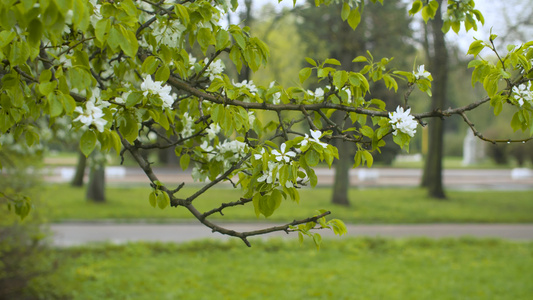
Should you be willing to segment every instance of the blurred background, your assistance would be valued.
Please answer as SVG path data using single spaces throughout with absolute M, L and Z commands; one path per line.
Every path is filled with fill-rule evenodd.
M 196 222 L 184 208 L 153 209 L 148 203 L 149 181 L 131 158 L 96 153 L 86 159 L 78 150 L 78 136 L 70 130 L 69 119 L 59 119 L 52 125 L 43 121 L 40 125 L 40 143 L 31 147 L 22 146 L 7 135 L 2 135 L 0 183 L 0 299 L 296 299 L 304 297 L 314 299 L 529 299 L 533 293 L 533 196 L 533 143 L 487 143 L 475 138 L 464 121 L 456 116 L 444 120 L 440 134 L 419 126 L 407 153 L 388 140 L 381 154 L 375 153 L 375 166 L 351 169 L 354 151 L 349 145 L 339 144 L 341 158 L 331 170 L 325 165 L 316 170 L 320 181 L 316 189 L 302 188 L 300 203 L 285 201 L 271 218 L 256 218 L 252 207 L 236 207 L 212 218 L 230 228 L 247 230 L 313 216 L 317 209 L 326 209 L 349 226 L 348 237 L 331 237 L 327 233 L 319 251 L 310 240 L 299 245 L 297 236 L 282 234 L 253 239 L 251 250 L 241 242 L 214 234 Z M 222 22 L 250 27 L 250 33 L 264 40 L 271 49 L 270 65 L 253 74 L 245 69 L 238 73 L 229 61 L 225 64 L 228 74 L 239 81 L 247 80 L 266 87 L 273 81 L 285 86 L 299 85 L 298 71 L 307 65 L 306 56 L 319 61 L 336 57 L 346 69 L 361 69 L 352 59 L 370 50 L 375 59 L 391 58 L 388 67 L 408 71 L 423 63 L 432 74 L 443 74 L 447 79 L 444 89 L 432 98 L 415 91 L 408 100 L 413 112 L 429 111 L 437 101 L 444 108 L 466 105 L 485 96 L 481 86 L 472 87 L 466 52 L 474 38 L 488 40 L 489 32 L 497 34 L 496 45 L 519 44 L 533 38 L 532 7 L 526 0 L 492 1 L 475 1 L 490 27 L 480 27 L 478 31 L 445 34 L 445 49 L 436 49 L 434 34 L 441 29 L 409 15 L 410 1 L 390 0 L 380 4 L 366 3 L 360 26 L 354 32 L 340 18 L 340 5 L 314 9 L 314 1 L 288 1 L 244 0 L 236 13 L 230 15 Z M 188 169 L 182 170 L 174 150 L 146 152 L 162 182 L 174 186 L 184 182 L 183 194 L 192 194 L 202 183 L 193 182 Z M 489 139 L 527 139 L 530 133 L 514 132 L 509 125 L 513 110 L 504 110 L 497 119 L 489 106 L 467 113 L 478 130 Z M 238 200 L 241 195 L 228 184 L 221 184 L 197 200 L 198 209 L 205 211 L 224 203 Z M 389 109 L 403 103 L 404 85 L 395 93 L 378 82 L 371 87 L 372 97 L 384 100 Z M 22 220 L 7 210 L 25 208 L 4 205 L 11 199 L 26 204 L 25 197 L 32 198 L 31 212 Z M 446 53 L 446 64 L 435 64 L 437 53 Z M 321 84 L 307 81 L 302 88 L 314 91 Z M 272 117 L 267 113 L 259 113 L 264 125 Z M 439 134 L 443 135 L 441 146 L 431 142 Z M 442 147 L 442 155 L 434 156 L 433 147 Z M 490 53 L 483 53 L 485 59 L 497 59 Z M 438 160 L 442 168 L 432 168 Z

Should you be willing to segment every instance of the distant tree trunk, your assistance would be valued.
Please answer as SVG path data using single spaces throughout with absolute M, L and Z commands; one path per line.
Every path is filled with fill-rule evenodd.
M 354 163 L 354 144 L 349 142 L 339 141 L 335 143 L 339 153 L 339 160 L 337 160 L 334 167 L 335 169 L 335 173 L 333 187 L 332 203 L 345 206 L 350 206 L 348 194 L 350 183 L 349 171 Z M 353 65 L 352 60 L 355 58 L 358 48 L 353 46 L 352 35 L 353 31 L 352 30 L 347 22 L 340 22 L 337 34 L 338 38 L 337 42 L 339 47 L 336 53 L 333 53 L 333 57 L 339 58 L 341 64 L 345 70 L 351 70 Z M 333 121 L 337 124 L 343 124 L 344 114 L 340 112 L 337 112 L 332 115 Z M 365 39 L 358 44 L 362 50 L 365 48 Z M 351 122 L 346 122 L 345 126 L 341 129 L 346 129 L 352 125 Z M 364 16 L 361 25 L 358 29 L 364 31 Z M 340 132 L 335 133 L 340 135 Z
M 339 160 L 336 161 L 335 168 L 335 173 L 333 187 L 332 203 L 345 206 L 350 206 L 350 200 L 349 202 L 348 192 L 350 184 L 349 170 L 350 170 L 353 164 L 353 152 L 352 154 L 353 143 L 341 141 L 336 144 L 339 154 Z
M 439 9 L 436 14 L 434 20 L 429 23 L 429 31 L 426 29 L 426 36 L 432 34 L 432 42 L 426 42 L 425 48 L 429 61 L 429 70 L 431 71 L 433 79 L 432 88 L 432 110 L 440 110 L 444 108 L 446 103 L 446 88 L 448 76 L 448 56 L 444 34 L 441 29 L 443 24 L 442 13 L 442 0 L 438 0 L 439 4 Z M 446 197 L 443 187 L 442 174 L 443 142 L 443 137 L 444 131 L 443 120 L 439 118 L 434 118 L 429 121 L 429 145 L 421 185 L 427 188 L 430 197 L 438 199 L 445 199 Z
M 86 196 L 87 200 L 95 202 L 105 202 L 105 164 L 96 164 L 91 167 L 88 184 Z
M 246 0 L 244 1 L 245 7 L 245 11 L 240 14 L 241 24 L 244 26 L 251 27 L 254 20 L 253 19 L 252 12 L 253 0 Z M 238 78 L 239 82 L 243 82 L 245 80 L 249 81 L 251 76 L 251 69 L 246 65 L 243 66 L 243 67 L 238 74 Z
M 87 159 L 84 154 L 80 151 L 79 154 L 75 174 L 71 182 L 71 186 L 78 187 L 82 187 L 84 183 L 84 178 L 86 166 Z

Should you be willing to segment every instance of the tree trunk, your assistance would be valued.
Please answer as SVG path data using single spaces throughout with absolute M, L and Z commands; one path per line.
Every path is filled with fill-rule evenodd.
M 86 196 L 87 200 L 95 202 L 101 202 L 99 203 L 105 202 L 105 166 L 100 164 L 96 164 L 90 169 L 89 180 Z
M 434 20 L 430 22 L 430 32 L 426 31 L 426 35 L 432 33 L 432 48 L 428 44 L 425 46 L 429 61 L 429 69 L 433 76 L 432 91 L 433 96 L 431 100 L 432 106 L 432 110 L 440 110 L 445 107 L 446 101 L 446 88 L 448 76 L 448 55 L 444 35 L 441 29 L 443 24 L 442 13 L 442 0 L 438 0 L 439 4 L 439 9 L 436 14 Z M 435 118 L 429 121 L 429 145 L 421 185 L 427 188 L 430 197 L 438 199 L 445 199 L 446 197 L 443 187 L 442 176 L 443 140 L 444 128 L 442 119 Z
M 349 172 L 354 162 L 353 158 L 355 154 L 354 149 L 355 145 L 349 142 L 339 141 L 334 145 L 338 148 L 339 158 L 335 164 L 335 179 L 333 185 L 332 203 L 346 206 L 350 206 L 348 192 L 350 185 L 350 181 Z M 337 42 L 339 46 L 337 53 L 333 52 L 333 57 L 337 57 L 340 61 L 342 66 L 345 70 L 351 70 L 353 65 L 352 60 L 355 58 L 357 51 L 361 51 L 366 48 L 364 41 L 359 43 L 359 45 L 353 45 L 353 40 L 350 38 L 353 31 L 347 22 L 341 22 L 339 32 L 337 32 L 338 38 Z M 344 118 L 345 114 L 340 112 L 335 112 L 332 116 L 333 121 L 337 124 L 344 124 Z M 358 30 L 365 31 L 364 22 L 364 15 Z M 343 130 L 353 126 L 349 121 L 343 126 Z M 338 131 L 336 134 L 340 134 Z
M 350 184 L 349 171 L 353 164 L 353 154 L 351 150 L 353 145 L 348 142 L 342 141 L 336 144 L 339 152 L 339 160 L 336 161 L 335 168 L 335 175 L 334 179 L 333 188 L 332 203 L 345 206 L 350 206 L 350 204 L 348 196 L 348 192 Z
M 87 159 L 84 154 L 80 151 L 76 168 L 75 174 L 71 182 L 71 186 L 78 187 L 82 187 L 84 183 L 84 178 L 86 166 Z

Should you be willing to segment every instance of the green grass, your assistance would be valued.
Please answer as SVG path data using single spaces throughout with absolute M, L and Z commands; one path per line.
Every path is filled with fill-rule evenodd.
M 448 156 L 443 158 L 443 169 L 508 169 L 518 167 L 517 163 L 511 158 L 509 163 L 504 165 L 499 165 L 495 163 L 492 159 L 488 158 L 479 163 L 473 165 L 465 166 L 462 164 L 463 158 L 461 157 L 452 157 Z M 422 169 L 424 166 L 424 160 L 416 162 L 408 162 L 394 161 L 391 166 L 381 165 L 376 165 L 376 167 L 381 167 L 388 168 L 386 167 L 399 168 L 405 168 Z M 531 167 L 531 165 L 526 162 L 526 167 Z
M 394 240 L 362 238 L 356 239 L 328 240 L 320 251 L 309 245 L 298 246 L 294 241 L 270 240 L 266 242 L 256 241 L 250 249 L 238 241 L 200 241 L 178 245 L 137 243 L 118 246 L 106 245 L 80 248 L 58 249 L 56 254 L 60 259 L 59 267 L 55 275 L 42 277 L 32 283 L 45 293 L 49 291 L 65 295 L 71 299 L 292 299 L 529 299 L 533 293 L 533 243 L 514 243 L 497 240 L 457 239 L 430 240 L 424 239 Z
M 299 204 L 286 200 L 269 220 L 280 222 L 291 221 L 296 218 L 304 218 L 314 215 L 317 209 L 330 209 L 333 217 L 352 223 L 533 223 L 533 198 L 530 191 L 480 191 L 472 192 L 448 191 L 449 201 L 438 201 L 427 198 L 425 190 L 402 188 L 350 190 L 349 195 L 353 205 L 347 208 L 330 204 L 331 191 L 327 188 L 316 188 L 300 190 L 301 199 Z M 156 222 L 169 222 L 190 219 L 190 214 L 184 207 L 164 209 L 152 208 L 148 202 L 149 188 L 108 187 L 107 192 L 108 202 L 102 205 L 85 201 L 85 189 L 73 188 L 67 185 L 47 185 L 41 195 L 50 210 L 49 221 L 118 219 L 126 222 L 144 219 Z M 222 203 L 239 200 L 240 193 L 236 190 L 218 188 L 210 190 L 194 202 L 201 212 L 217 207 Z M 215 214 L 213 218 L 232 220 L 257 220 L 251 203 L 245 206 L 240 206 L 224 210 L 225 217 Z M 190 188 L 185 188 L 180 193 L 184 198 L 197 190 Z

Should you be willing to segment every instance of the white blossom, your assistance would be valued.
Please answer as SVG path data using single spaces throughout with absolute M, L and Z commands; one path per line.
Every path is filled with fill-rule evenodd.
M 163 102 L 163 108 L 171 108 L 175 99 L 171 95 L 171 87 L 167 85 L 162 86 L 163 82 L 159 81 L 153 81 L 150 75 L 148 75 L 141 84 L 141 88 L 144 96 L 153 95 L 159 96 L 159 97 Z
M 292 151 L 290 151 L 286 152 L 286 145 L 284 142 L 280 147 L 280 151 L 275 150 L 272 150 L 272 154 L 274 154 L 277 161 L 284 161 L 289 164 L 291 157 L 296 157 L 296 153 Z
M 528 85 L 524 84 L 520 84 L 519 86 L 514 86 L 512 89 L 512 96 L 518 103 L 521 108 L 527 101 L 533 105 L 533 91 L 531 91 L 531 82 L 528 82 Z
M 244 154 L 246 150 L 246 144 L 237 140 L 231 141 L 225 141 L 216 147 L 218 153 L 215 158 L 218 161 L 223 161 L 228 164 L 236 161 L 241 158 Z M 230 158 L 225 153 L 230 153 L 232 154 Z
M 277 105 L 278 104 L 280 103 L 281 97 L 281 92 L 277 92 L 273 94 L 272 95 L 272 103 Z
M 414 70 L 413 73 L 414 75 L 417 80 L 423 78 L 428 78 L 432 75 L 427 71 L 426 72 L 424 65 L 422 65 L 418 66 L 416 73 Z
M 85 105 L 85 110 L 80 107 L 76 107 L 74 110 L 80 114 L 74 121 L 78 121 L 83 124 L 87 127 L 94 125 L 99 132 L 104 132 L 104 127 L 108 122 L 103 118 L 104 114 L 101 108 L 95 105 L 95 101 L 87 101 Z
M 235 87 L 239 87 L 239 88 L 243 87 L 247 88 L 250 92 L 251 93 L 257 93 L 257 87 L 254 85 L 253 80 L 250 80 L 249 82 L 246 80 L 243 81 L 239 83 L 235 83 L 232 79 L 232 82 Z
M 322 132 L 319 130 L 310 130 L 311 135 L 311 139 L 306 133 L 304 138 L 299 144 L 301 147 L 306 146 L 309 142 L 313 142 L 318 144 L 322 146 L 323 148 L 327 148 L 328 143 L 324 143 L 320 141 L 320 136 L 321 138 Z
M 256 119 L 255 114 L 253 111 L 249 111 L 248 113 L 248 117 L 249 121 L 248 119 L 250 125 L 254 125 L 253 124 L 255 120 Z
M 417 122 L 411 114 L 410 116 L 410 108 L 404 111 L 403 107 L 398 106 L 395 112 L 389 113 L 389 117 L 390 119 L 389 123 L 392 124 L 392 127 L 395 131 L 392 133 L 396 136 L 398 130 L 412 137 L 413 137 L 416 132 Z
M 205 76 L 210 77 L 208 78 L 212 81 L 216 78 L 220 78 L 220 74 L 224 71 L 224 65 L 222 61 L 223 60 L 218 60 L 211 62 L 211 63 L 208 67 L 205 72 Z M 206 65 L 209 61 L 209 59 L 205 58 L 204 62 Z
M 269 161 L 268 164 L 268 169 L 267 171 L 263 173 L 263 175 L 258 178 L 257 179 L 258 182 L 265 182 L 270 184 L 274 182 L 275 180 L 275 178 L 273 178 L 273 173 L 275 169 L 279 167 L 279 164 L 275 163 L 276 162 Z
M 212 123 L 207 129 L 205 129 L 206 132 L 209 140 L 213 140 L 220 131 L 221 127 L 217 124 Z
M 124 92 L 121 96 L 117 97 L 116 97 L 114 101 L 117 103 L 121 104 L 125 104 L 127 99 L 131 92 L 127 91 L 129 92 Z
M 212 152 L 213 152 L 214 148 L 206 141 L 204 141 L 200 146 L 203 152 L 207 153 L 207 159 L 210 160 L 215 156 Z
M 263 156 L 264 152 L 265 154 L 265 149 L 263 148 L 261 148 L 261 150 L 258 154 L 254 154 L 254 158 L 257 160 L 261 160 Z
M 194 122 L 193 118 L 189 116 L 189 114 L 188 113 L 184 113 L 181 120 L 183 124 L 183 128 L 181 132 L 180 133 L 183 137 L 187 137 L 192 136 L 194 132 L 192 127 Z

